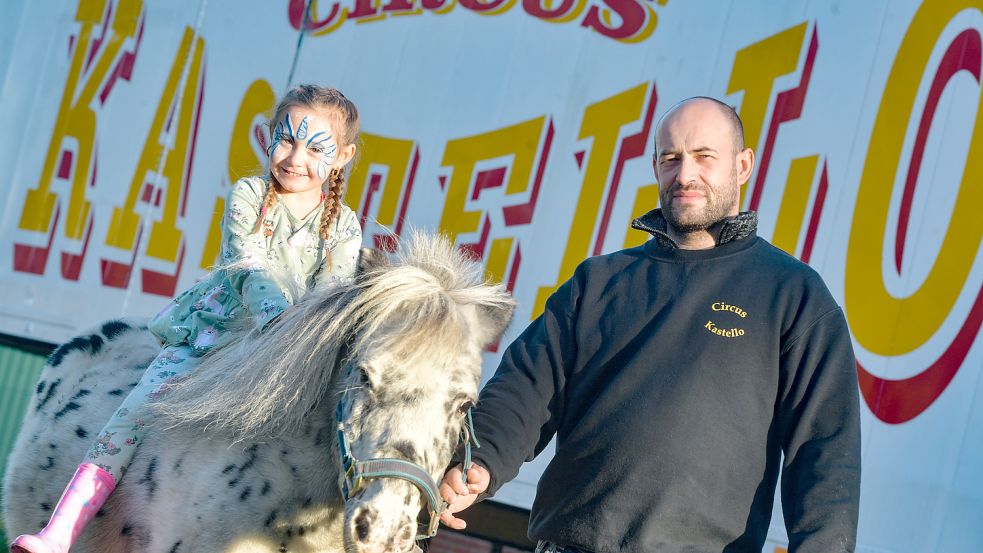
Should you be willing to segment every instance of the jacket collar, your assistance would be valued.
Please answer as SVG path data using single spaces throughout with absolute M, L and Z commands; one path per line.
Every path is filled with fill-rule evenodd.
M 736 217 L 724 220 L 717 236 L 716 246 L 755 235 L 757 226 L 757 213 L 752 211 L 740 212 Z M 678 249 L 677 245 L 667 233 L 667 222 L 660 208 L 656 208 L 633 220 L 630 227 L 650 233 L 662 247 L 669 249 Z

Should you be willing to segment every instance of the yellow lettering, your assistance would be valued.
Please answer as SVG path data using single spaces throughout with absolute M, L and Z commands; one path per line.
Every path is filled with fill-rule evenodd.
M 375 201 L 378 205 L 378 210 L 373 217 L 381 225 L 393 227 L 398 224 L 398 209 L 408 177 L 416 147 L 414 140 L 399 139 L 366 133 L 361 133 L 362 148 L 359 162 L 352 171 L 345 195 L 345 203 L 360 213 L 369 211 L 365 208 L 367 204 L 373 203 L 374 197 L 378 190 L 369 189 L 370 171 L 374 165 L 387 167 L 384 178 L 379 184 L 381 188 L 381 199 Z
M 204 44 L 200 36 L 196 42 L 193 30 L 187 27 L 176 55 L 134 175 L 123 208 L 114 208 L 106 240 L 107 245 L 131 251 L 134 246 L 140 222 L 140 216 L 136 210 L 136 203 L 151 175 L 157 175 L 155 182 L 166 185 L 165 201 L 160 221 L 153 222 L 146 252 L 148 256 L 172 262 L 176 260 L 182 234 L 176 224 L 189 152 L 190 129 L 196 110 Z M 195 48 L 191 58 L 179 111 L 174 117 L 177 128 L 172 145 L 162 144 L 165 123 L 172 109 L 176 109 L 175 101 L 181 76 L 194 42 Z
M 566 247 L 557 279 L 554 284 L 539 288 L 532 311 L 532 317 L 538 316 L 544 309 L 546 300 L 559 286 L 572 275 L 578 263 L 588 256 L 598 217 L 599 208 L 607 184 L 612 162 L 617 153 L 618 140 L 621 127 L 640 120 L 645 104 L 649 84 L 643 84 L 588 106 L 585 111 L 578 139 L 592 138 L 592 144 Z
M 447 143 L 441 165 L 452 168 L 447 194 L 439 228 L 454 240 L 462 233 L 473 233 L 478 231 L 483 215 L 482 210 L 468 210 L 469 191 L 474 197 L 475 167 L 479 161 L 511 156 L 512 160 L 504 193 L 509 196 L 527 193 L 533 181 L 533 170 L 546 122 L 546 117 L 539 117 L 512 126 L 482 134 L 452 140 Z M 497 281 L 505 281 L 504 271 L 512 250 L 512 240 L 505 238 L 505 242 L 494 241 L 486 258 L 486 268 L 491 278 Z
M 791 255 L 795 255 L 813 183 L 816 177 L 816 172 L 819 156 L 815 155 L 792 160 L 787 182 L 775 225 L 775 229 L 771 240 L 773 244 Z
M 983 237 L 983 220 L 978 213 L 983 200 L 983 122 L 983 109 L 977 109 L 974 129 L 951 219 L 938 255 L 928 275 L 919 289 L 907 297 L 893 297 L 885 287 L 882 271 L 882 252 L 896 173 L 901 165 L 901 154 L 923 74 L 936 41 L 950 20 L 972 3 L 930 1 L 922 4 L 916 13 L 897 53 L 874 125 L 857 195 L 846 260 L 845 297 L 846 311 L 855 337 L 864 348 L 878 355 L 900 355 L 912 351 L 927 341 L 939 328 L 952 309 L 968 276 Z
M 271 119 L 275 101 L 275 95 L 270 84 L 262 79 L 257 79 L 248 87 L 239 106 L 229 143 L 229 154 L 227 168 L 228 182 L 233 185 L 240 178 L 259 174 L 264 171 L 265 163 L 258 154 L 254 132 L 258 118 L 262 127 Z M 224 211 L 224 198 L 220 196 L 215 199 L 215 205 L 209 230 L 206 236 L 200 263 L 200 268 L 209 268 L 214 264 L 219 254 L 221 242 L 221 222 Z
M 808 24 L 804 22 L 739 50 L 735 55 L 732 71 L 727 90 L 728 95 L 740 91 L 744 92 L 739 111 L 744 125 L 745 143 L 752 148 L 760 147 L 760 139 L 771 98 L 775 80 L 779 77 L 794 72 L 798 64 Z M 742 206 L 745 187 L 742 187 Z
M 78 143 L 65 226 L 65 236 L 72 239 L 80 239 L 89 218 L 90 204 L 85 198 L 86 182 L 90 175 L 95 137 L 96 116 L 91 107 L 96 94 L 121 50 L 125 39 L 134 36 L 142 3 L 138 0 L 123 0 L 119 3 L 108 38 L 94 64 L 83 78 L 85 63 L 91 47 L 94 26 L 101 22 L 106 10 L 106 0 L 80 0 L 75 18 L 81 25 L 51 139 L 49 143 L 38 187 L 27 191 L 19 224 L 20 229 L 48 233 L 57 195 L 50 190 L 52 179 L 65 139 L 71 137 Z

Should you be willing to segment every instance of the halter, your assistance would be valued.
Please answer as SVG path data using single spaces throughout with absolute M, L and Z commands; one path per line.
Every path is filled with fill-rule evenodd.
M 346 391 L 336 409 L 340 463 L 344 473 L 341 489 L 344 500 L 347 501 L 361 492 L 369 480 L 380 478 L 398 478 L 409 482 L 419 489 L 426 500 L 430 518 L 426 534 L 417 534 L 414 539 L 420 540 L 432 537 L 437 533 L 440 514 L 447 505 L 440 496 L 437 485 L 425 469 L 413 462 L 396 458 L 376 458 L 360 461 L 352 453 L 345 430 L 346 425 L 343 419 L 343 408 Z M 462 428 L 460 436 L 465 449 L 464 474 L 464 481 L 467 482 L 467 472 L 471 459 L 471 443 L 480 448 L 480 443 L 476 440 L 470 408 L 468 409 L 465 424 Z

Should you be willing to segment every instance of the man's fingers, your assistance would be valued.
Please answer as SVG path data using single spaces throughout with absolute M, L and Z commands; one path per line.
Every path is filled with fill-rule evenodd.
M 467 474 L 467 493 L 472 494 L 477 494 L 484 493 L 488 488 L 490 484 L 490 473 L 483 467 L 473 462 Z
M 446 471 L 441 483 L 440 488 L 441 494 L 445 501 L 452 504 L 455 495 L 465 495 L 470 493 L 468 486 L 464 484 L 462 477 L 462 468 L 460 464 Z
M 464 520 L 460 519 L 445 511 L 445 512 L 440 515 L 440 521 L 446 526 L 453 529 L 458 530 L 462 530 L 466 528 L 466 523 Z

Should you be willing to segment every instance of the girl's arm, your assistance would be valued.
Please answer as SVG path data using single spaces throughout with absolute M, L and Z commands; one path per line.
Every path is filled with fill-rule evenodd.
M 259 214 L 267 184 L 262 178 L 245 178 L 239 180 L 232 188 L 228 196 L 222 224 L 222 265 L 237 264 L 243 267 L 229 275 L 235 293 L 239 295 L 243 304 L 258 326 L 261 327 L 292 305 L 268 270 L 268 264 L 272 261 L 263 230 L 256 231 Z

